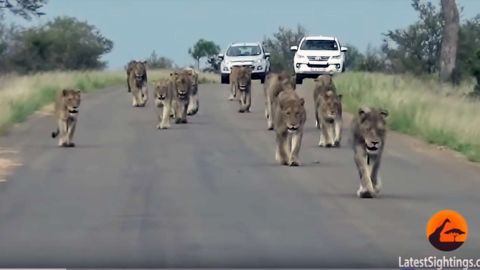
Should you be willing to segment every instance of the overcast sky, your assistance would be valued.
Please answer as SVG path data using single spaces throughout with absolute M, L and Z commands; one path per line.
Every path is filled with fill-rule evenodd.
M 194 62 L 187 53 L 188 48 L 201 37 L 216 42 L 224 50 L 229 43 L 243 41 L 259 41 L 275 32 L 279 26 L 294 27 L 298 24 L 303 25 L 310 34 L 329 35 L 337 36 L 344 43 L 351 43 L 364 51 L 369 43 L 377 47 L 382 41 L 382 34 L 388 30 L 405 27 L 416 20 L 417 15 L 412 8 L 409 0 L 294 0 L 287 1 L 277 0 L 111 0 L 50 0 L 43 10 L 48 14 L 27 24 L 38 24 L 54 17 L 64 15 L 76 17 L 97 26 L 102 34 L 114 41 L 114 50 L 104 57 L 112 69 L 120 68 L 131 59 L 145 59 L 154 50 L 160 55 L 166 56 L 174 60 L 180 66 L 192 64 Z M 480 11 L 480 0 L 458 0 L 459 5 L 464 7 L 462 19 L 474 17 Z

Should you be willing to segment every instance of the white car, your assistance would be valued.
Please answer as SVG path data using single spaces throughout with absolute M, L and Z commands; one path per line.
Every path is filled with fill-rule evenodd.
M 228 48 L 225 54 L 219 54 L 218 57 L 222 60 L 220 68 L 221 70 L 221 84 L 228 84 L 230 72 L 233 66 L 248 66 L 252 68 L 252 79 L 259 80 L 263 83 L 266 75 L 270 69 L 270 53 L 265 52 L 263 46 L 259 43 L 233 43 Z
M 296 83 L 301 84 L 304 78 L 315 78 L 322 74 L 330 74 L 339 73 L 344 71 L 345 52 L 347 51 L 347 48 L 341 46 L 337 38 L 324 36 L 308 36 L 301 39 L 299 46 L 292 46 L 291 50 L 295 52 L 294 61 L 294 69 L 296 76 Z

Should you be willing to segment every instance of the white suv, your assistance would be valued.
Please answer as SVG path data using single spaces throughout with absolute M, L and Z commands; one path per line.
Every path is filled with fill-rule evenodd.
M 266 53 L 263 47 L 260 43 L 233 43 L 228 48 L 225 54 L 219 54 L 218 57 L 222 60 L 220 68 L 221 70 L 221 84 L 228 84 L 230 72 L 233 66 L 250 66 L 252 69 L 252 79 L 260 80 L 263 84 L 266 75 L 270 69 L 270 53 Z
M 301 84 L 304 78 L 315 78 L 319 75 L 324 74 L 332 74 L 342 72 L 344 71 L 345 52 L 347 51 L 347 48 L 341 46 L 337 38 L 333 37 L 319 36 L 309 36 L 303 38 L 300 42 L 299 46 L 292 46 L 291 50 L 295 52 L 294 61 L 294 69 L 296 76 L 296 83 Z

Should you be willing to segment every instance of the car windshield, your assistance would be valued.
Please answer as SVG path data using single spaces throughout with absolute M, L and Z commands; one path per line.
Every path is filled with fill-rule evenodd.
M 259 55 L 261 54 L 261 50 L 260 46 L 256 45 L 249 45 L 247 46 L 231 46 L 227 51 L 226 55 L 229 56 L 254 56 Z
M 305 40 L 302 44 L 300 49 L 303 50 L 338 50 L 338 45 L 336 41 L 334 40 Z

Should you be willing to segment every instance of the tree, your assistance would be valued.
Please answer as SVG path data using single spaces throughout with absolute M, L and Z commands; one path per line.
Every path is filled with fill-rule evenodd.
M 172 69 L 174 65 L 173 61 L 170 59 L 166 57 L 160 56 L 157 55 L 155 51 L 154 50 L 148 59 L 147 57 L 147 61 L 149 68 L 156 69 Z
M 465 232 L 457 228 L 452 228 L 454 229 L 451 229 L 445 232 L 445 234 L 449 235 L 453 235 L 454 241 L 453 240 L 454 244 L 456 242 L 456 238 L 457 236 L 465 234 Z
M 290 47 L 295 45 L 299 45 L 300 40 L 304 37 L 307 33 L 306 29 L 301 25 L 297 25 L 296 29 L 292 30 L 284 27 L 279 27 L 278 31 L 270 38 L 264 38 L 264 46 L 267 51 L 271 53 L 271 71 L 291 70 L 293 61 L 294 53 L 290 51 Z
M 440 54 L 440 49 L 442 40 L 443 22 L 440 14 L 433 3 L 429 2 L 422 2 L 419 0 L 412 0 L 412 6 L 419 14 L 419 20 L 405 29 L 400 29 L 389 31 L 384 35 L 385 39 L 382 47 L 383 51 L 392 64 L 392 68 L 394 72 L 411 72 L 415 74 L 430 73 L 438 72 L 438 61 Z
M 471 75 L 471 71 L 475 69 L 476 62 L 480 60 L 476 56 L 477 49 L 480 48 L 480 15 L 478 15 L 474 18 L 466 21 L 461 25 L 459 33 L 459 38 L 457 54 L 456 63 L 455 67 L 452 74 L 452 81 L 457 84 L 461 82 L 465 77 Z
M 347 44 L 346 47 L 348 47 L 348 51 L 346 52 L 345 59 L 345 63 L 344 63 L 346 70 L 351 70 L 353 71 L 360 70 L 361 66 L 364 62 L 365 60 L 365 56 L 354 46 L 350 44 Z
M 19 31 L 17 27 L 13 25 L 7 26 L 2 20 L 2 16 L 0 13 L 0 72 L 4 72 L 9 70 L 9 56 L 12 46 L 12 44 L 13 36 Z
M 69 70 L 96 69 L 105 67 L 106 63 L 99 59 L 104 54 L 110 52 L 113 46 L 113 42 L 100 34 L 99 30 L 94 26 L 70 17 L 57 17 L 44 25 L 19 32 L 14 39 L 12 51 L 11 60 L 17 71 L 24 72 L 53 70 L 54 69 Z
M 473 92 L 471 95 L 476 97 L 480 97 L 480 50 L 479 48 L 476 52 L 476 57 L 472 60 L 470 64 L 471 66 L 471 73 L 474 77 L 476 80 L 476 84 Z
M 28 20 L 33 16 L 40 16 L 45 14 L 39 10 L 46 4 L 47 0 L 0 0 L 0 14 L 5 9 Z
M 218 54 L 220 51 L 220 47 L 212 41 L 208 41 L 203 39 L 199 39 L 194 45 L 193 48 L 188 49 L 188 53 L 195 59 L 197 66 L 197 70 L 201 69 L 200 68 L 200 59 L 205 57 L 209 58 L 214 56 Z
M 450 80 L 456 63 L 458 41 L 459 37 L 459 15 L 455 0 L 441 0 L 441 15 L 444 23 L 440 54 L 439 71 L 440 79 L 444 81 Z
M 365 55 L 362 62 L 361 62 L 359 66 L 359 70 L 370 72 L 380 72 L 385 71 L 385 58 L 383 54 L 377 49 L 375 49 L 369 45 L 368 46 Z

